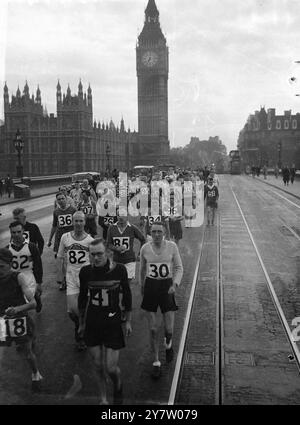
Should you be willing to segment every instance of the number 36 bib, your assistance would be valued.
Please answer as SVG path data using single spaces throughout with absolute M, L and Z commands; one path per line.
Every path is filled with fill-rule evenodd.
M 148 263 L 147 272 L 147 277 L 154 279 L 159 279 L 157 280 L 170 278 L 172 277 L 170 263 L 156 263 L 150 262 L 152 263 Z

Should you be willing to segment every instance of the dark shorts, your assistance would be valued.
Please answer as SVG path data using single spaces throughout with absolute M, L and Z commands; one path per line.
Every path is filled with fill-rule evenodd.
M 181 221 L 175 221 L 171 220 L 169 221 L 170 235 L 172 236 L 176 239 L 182 239 L 182 230 Z
M 209 207 L 213 209 L 217 209 L 218 205 L 217 206 L 217 201 L 213 202 L 207 202 L 207 207 Z
M 172 284 L 172 279 L 157 280 L 157 279 L 146 278 L 144 289 L 144 294 L 141 306 L 141 308 L 147 311 L 152 312 L 157 312 L 158 306 L 160 307 L 162 314 L 170 311 L 174 311 L 178 310 L 175 300 L 174 294 L 168 294 L 168 290 Z
M 23 336 L 17 337 L 7 337 L 6 341 L 0 341 L 0 347 L 3 346 L 9 347 L 11 346 L 13 342 L 17 345 L 21 345 L 27 343 L 31 341 L 35 338 L 35 326 L 33 321 L 31 317 L 27 315 L 27 334 Z
M 84 333 L 84 340 L 87 346 L 90 347 L 101 345 L 114 350 L 118 350 L 125 347 L 125 342 L 122 328 L 121 315 L 120 310 L 115 313 L 112 317 L 109 317 L 107 311 L 102 311 L 97 307 L 89 307 L 87 312 L 85 332 Z

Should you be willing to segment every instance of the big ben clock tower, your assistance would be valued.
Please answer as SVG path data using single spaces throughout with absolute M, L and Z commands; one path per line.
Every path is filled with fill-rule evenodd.
M 139 162 L 144 165 L 155 165 L 161 163 L 168 162 L 169 152 L 168 127 L 168 49 L 165 38 L 162 32 L 159 21 L 159 13 L 154 0 L 149 0 L 145 12 L 145 20 L 143 29 L 139 36 L 136 51 L 136 61 L 138 85 L 138 104 Z

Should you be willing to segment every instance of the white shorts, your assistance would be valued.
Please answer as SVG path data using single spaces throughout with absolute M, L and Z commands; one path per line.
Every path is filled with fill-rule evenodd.
M 128 278 L 129 279 L 135 279 L 136 266 L 136 262 L 129 262 L 131 263 L 124 264 L 127 270 Z
M 66 295 L 74 295 L 79 294 L 80 290 L 79 273 L 80 270 L 72 269 L 68 269 L 66 275 Z

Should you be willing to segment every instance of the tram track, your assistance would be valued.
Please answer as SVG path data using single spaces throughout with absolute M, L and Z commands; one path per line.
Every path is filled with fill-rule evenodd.
M 300 399 L 300 352 L 276 292 L 268 271 L 236 193 L 230 185 L 229 192 L 234 201 L 233 216 L 219 214 L 216 228 L 204 228 L 203 238 L 194 277 L 193 291 L 185 332 L 181 337 L 180 358 L 177 358 L 176 371 L 176 386 L 173 379 L 171 394 L 168 404 L 184 404 L 189 401 L 198 404 L 265 404 L 283 403 L 280 388 L 284 369 L 288 371 L 289 381 L 282 384 L 292 394 L 291 399 Z M 213 345 L 211 336 L 209 343 L 200 331 L 197 335 L 199 342 L 190 342 L 195 336 L 195 320 L 202 320 L 206 310 L 205 303 L 212 300 L 204 296 L 202 300 L 202 313 L 196 308 L 202 293 L 207 295 L 204 288 L 206 284 L 215 286 L 214 298 L 215 320 L 214 318 L 215 340 Z M 240 265 L 241 271 L 234 270 L 241 279 L 241 285 L 229 284 L 232 272 L 227 261 L 231 261 L 228 255 L 233 242 L 229 237 L 232 232 L 238 232 L 241 244 L 240 253 L 246 252 L 250 262 Z M 207 262 L 205 250 L 213 246 L 216 259 L 216 268 L 211 274 L 203 267 Z M 279 380 L 277 385 L 264 388 L 265 383 L 260 375 L 266 374 L 268 370 L 276 377 L 271 379 Z M 279 217 L 283 224 L 296 239 L 300 240 L 299 236 L 293 228 Z M 251 294 L 260 311 L 257 318 L 251 305 Z M 200 396 L 190 399 L 186 395 L 188 385 L 191 393 L 198 390 Z M 237 366 L 245 377 L 245 383 L 234 375 Z M 252 282 L 258 281 L 258 287 L 253 287 L 253 283 L 247 282 L 247 275 L 251 271 L 253 275 Z M 245 335 L 250 331 L 252 339 L 257 334 L 252 347 Z M 190 372 L 186 369 L 192 354 L 193 363 Z M 268 333 L 273 339 L 267 343 L 259 342 L 268 340 Z M 236 328 L 228 328 L 234 319 Z M 207 395 L 214 392 L 214 398 L 205 395 L 205 387 Z M 291 324 L 295 326 L 299 323 L 296 319 Z M 262 388 L 258 387 L 260 378 L 262 382 Z M 249 382 L 246 375 L 255 380 Z M 246 319 L 249 313 L 252 320 Z M 237 299 L 233 299 L 237 290 Z M 214 372 L 214 381 L 210 378 Z M 239 249 L 235 247 L 238 256 Z M 210 238 L 214 234 L 214 241 Z M 226 267 L 225 273 L 222 266 Z M 263 296 L 259 295 L 262 290 Z
M 242 217 L 252 243 L 259 261 L 262 269 L 264 273 L 268 289 L 273 303 L 276 309 L 277 313 L 282 325 L 294 356 L 295 357 L 299 373 L 300 373 L 300 352 L 298 347 L 295 341 L 280 303 L 271 280 L 261 255 L 255 242 L 252 234 L 246 219 L 236 195 L 231 187 L 231 190 Z M 300 239 L 296 233 L 288 226 L 285 224 L 286 227 L 295 235 Z

